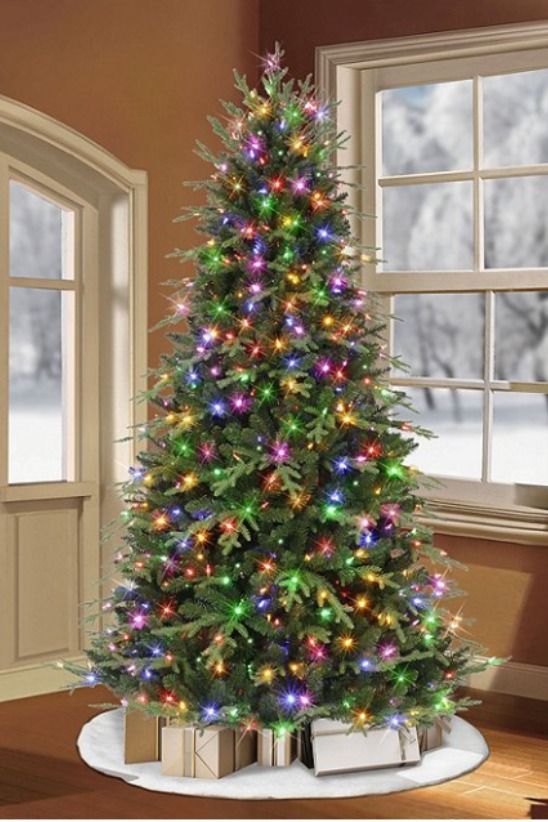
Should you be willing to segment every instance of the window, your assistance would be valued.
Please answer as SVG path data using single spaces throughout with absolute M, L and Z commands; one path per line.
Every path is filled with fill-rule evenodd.
M 69 480 L 74 479 L 75 334 L 75 302 L 77 285 L 75 228 L 79 221 L 76 207 L 61 200 L 58 194 L 38 187 L 32 181 L 10 175 L 7 182 L 8 232 L 9 342 L 8 480 L 10 484 Z
M 38 111 L 0 96 L 0 569 L 0 600 L 3 609 L 0 636 L 0 700 L 57 690 L 67 681 L 65 672 L 48 663 L 60 658 L 80 659 L 88 639 L 82 626 L 80 602 L 97 603 L 106 594 L 102 581 L 110 576 L 112 548 L 100 542 L 101 528 L 119 515 L 118 484 L 126 478 L 137 444 L 132 437 L 119 438 L 136 427 L 147 410 L 135 400 L 146 384 L 146 208 L 147 194 L 146 173 L 130 168 L 87 138 Z
M 395 371 L 392 382 L 405 385 L 420 414 L 421 424 L 433 430 L 440 438 L 420 441 L 415 461 L 427 474 L 505 484 L 548 485 L 548 291 L 530 290 L 528 271 L 548 266 L 548 69 L 493 75 L 474 73 L 471 79 L 404 86 L 379 91 L 380 143 L 377 148 L 381 250 L 380 272 L 403 272 L 411 292 L 393 296 L 392 350 L 410 364 L 409 376 L 401 381 Z M 441 284 L 471 270 L 475 275 L 474 291 L 436 293 Z M 497 289 L 496 270 L 513 273 L 514 290 Z M 487 270 L 494 276 L 491 284 L 482 282 Z M 416 284 L 408 283 L 413 271 L 420 275 Z
M 377 217 L 356 226 L 364 245 L 377 252 L 364 255 L 364 284 L 382 295 L 390 315 L 388 348 L 408 365 L 408 370 L 394 369 L 389 377 L 394 387 L 403 388 L 420 414 L 411 421 L 435 432 L 436 439 L 421 440 L 411 460 L 426 473 L 440 478 L 444 486 L 427 495 L 461 513 L 483 506 L 502 515 L 527 509 L 548 509 L 548 32 L 500 29 L 437 35 L 321 49 L 319 57 L 320 82 L 341 100 L 340 125 L 352 133 L 349 151 L 339 157 L 342 165 L 361 164 L 362 172 L 347 172 L 348 181 L 361 184 L 362 192 L 351 194 L 355 207 Z

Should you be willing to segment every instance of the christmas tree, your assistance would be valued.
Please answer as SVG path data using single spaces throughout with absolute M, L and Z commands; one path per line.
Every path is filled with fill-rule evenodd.
M 200 146 L 201 154 L 215 166 L 207 183 L 207 204 L 183 215 L 197 218 L 205 243 L 176 255 L 194 264 L 196 276 L 178 281 L 169 318 L 171 347 L 146 398 L 157 408 L 145 429 L 147 444 L 125 487 L 125 546 L 118 556 L 117 574 L 123 578 L 102 608 L 115 616 L 93 640 L 83 684 L 103 683 L 131 707 L 192 722 L 294 729 L 316 717 L 331 717 L 362 727 L 428 723 L 468 704 L 454 692 L 475 665 L 472 644 L 459 638 L 463 620 L 442 605 L 455 591 L 446 575 L 447 557 L 433 546 L 430 532 L 418 523 L 420 474 L 406 462 L 415 446 L 411 423 L 400 420 L 396 409 L 407 406 L 404 395 L 390 388 L 385 378 L 391 363 L 384 351 L 383 322 L 359 284 L 362 250 L 352 238 L 346 194 L 332 157 L 344 140 L 334 126 L 333 106 L 319 101 L 310 82 L 286 81 L 279 48 L 265 59 L 260 90 L 250 90 L 244 78 L 235 75 L 244 108 L 225 103 L 227 124 L 211 120 L 225 147 L 220 157 Z

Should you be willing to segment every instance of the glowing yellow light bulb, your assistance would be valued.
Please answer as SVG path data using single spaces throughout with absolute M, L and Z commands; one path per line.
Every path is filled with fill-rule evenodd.
M 153 522 L 154 528 L 158 530 L 161 530 L 165 528 L 169 525 L 169 521 L 166 515 L 163 514 L 156 517 Z
M 347 411 L 342 412 L 340 416 L 340 420 L 342 425 L 347 426 L 356 425 L 356 416 L 349 410 L 345 410 Z
M 189 473 L 181 477 L 181 485 L 184 490 L 190 490 L 198 484 L 198 478 L 196 474 L 192 472 Z
M 183 412 L 180 419 L 181 426 L 186 429 L 192 427 L 195 421 L 195 416 L 188 410 Z

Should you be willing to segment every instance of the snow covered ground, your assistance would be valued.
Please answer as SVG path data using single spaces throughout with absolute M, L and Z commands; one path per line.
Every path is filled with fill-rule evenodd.
M 418 448 L 409 460 L 427 474 L 433 475 L 477 479 L 481 479 L 482 437 L 482 392 L 460 392 L 462 420 L 456 422 L 447 389 L 435 390 L 436 408 L 427 409 L 422 390 L 415 389 L 411 392 L 414 405 L 421 413 L 412 417 L 413 422 L 431 430 L 438 436 L 434 440 L 421 440 Z M 495 393 L 494 404 L 492 453 L 492 481 L 510 484 L 520 483 L 548 485 L 548 407 L 542 394 L 509 393 Z
M 507 483 L 548 484 L 548 413 L 543 395 L 499 394 L 495 398 L 492 473 L 493 481 Z M 481 424 L 482 402 L 481 392 L 467 392 L 467 396 L 461 399 L 462 421 L 455 421 L 448 391 L 437 390 L 436 395 L 437 407 L 432 410 L 427 409 L 419 391 L 413 391 L 414 405 L 422 410 L 420 416 L 413 415 L 413 422 L 431 430 L 437 434 L 437 439 L 421 441 L 410 461 L 426 473 L 432 475 L 479 479 L 481 475 L 481 455 L 482 441 Z M 63 428 L 59 405 L 35 394 L 32 403 L 14 405 L 10 420 L 10 482 L 53 481 L 63 479 Z M 399 416 L 408 418 L 410 414 L 402 412 Z
M 65 479 L 63 467 L 64 438 L 60 380 L 41 380 L 19 379 L 12 385 L 9 420 L 9 477 L 11 483 L 52 481 Z

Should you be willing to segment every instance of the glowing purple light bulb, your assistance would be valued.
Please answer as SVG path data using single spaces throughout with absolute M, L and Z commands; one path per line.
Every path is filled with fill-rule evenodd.
M 276 441 L 273 445 L 271 451 L 273 460 L 278 463 L 282 463 L 288 460 L 290 455 L 290 451 L 289 446 L 287 442 L 280 441 Z
M 236 413 L 242 414 L 247 412 L 250 408 L 252 404 L 252 399 L 246 395 L 242 393 L 236 393 L 230 396 L 230 403 L 232 410 Z
M 392 644 L 386 644 L 379 649 L 379 652 L 383 659 L 389 659 L 393 657 L 397 654 L 397 648 Z
M 138 630 L 142 629 L 146 627 L 148 618 L 147 615 L 141 612 L 135 612 L 130 615 L 130 621 L 131 627 Z

